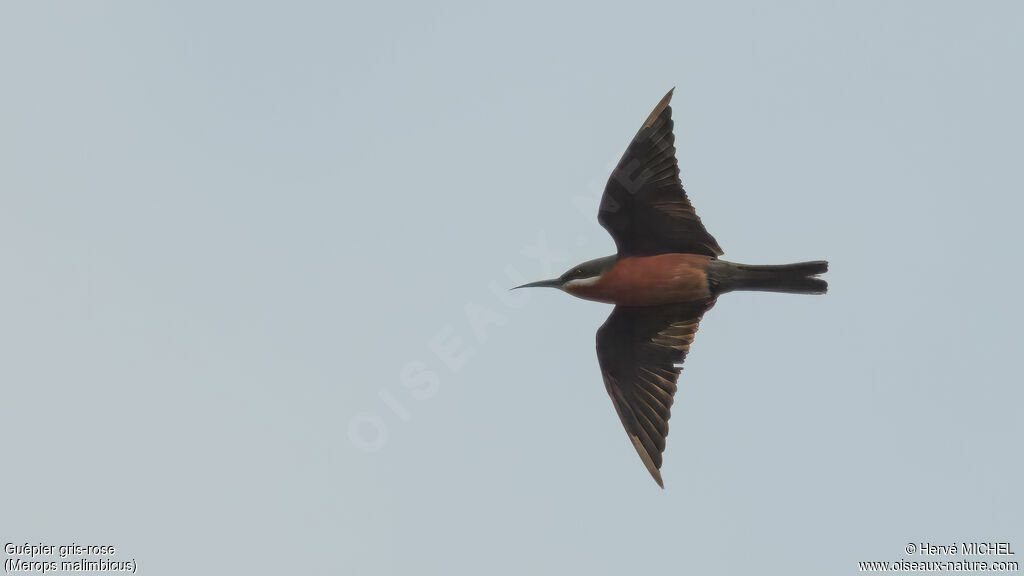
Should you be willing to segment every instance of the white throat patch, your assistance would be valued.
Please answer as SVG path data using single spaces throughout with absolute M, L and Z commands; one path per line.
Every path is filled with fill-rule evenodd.
M 564 290 L 594 286 L 601 276 L 590 277 L 570 280 L 561 287 Z

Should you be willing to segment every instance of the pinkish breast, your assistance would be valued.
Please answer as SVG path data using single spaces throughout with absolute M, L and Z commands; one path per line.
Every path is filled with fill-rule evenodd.
M 565 290 L 571 294 L 584 299 L 629 306 L 648 306 L 705 299 L 711 296 L 705 271 L 710 258 L 706 256 L 687 254 L 661 254 L 663 255 L 621 258 L 593 284 L 573 286 Z

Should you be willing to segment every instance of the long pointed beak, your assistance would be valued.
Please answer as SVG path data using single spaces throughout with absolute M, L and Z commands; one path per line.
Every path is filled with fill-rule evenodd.
M 529 283 L 519 286 L 512 288 L 513 290 L 515 289 L 533 287 L 551 287 L 556 288 L 560 287 L 562 283 L 561 280 L 556 278 L 556 279 L 543 280 Z

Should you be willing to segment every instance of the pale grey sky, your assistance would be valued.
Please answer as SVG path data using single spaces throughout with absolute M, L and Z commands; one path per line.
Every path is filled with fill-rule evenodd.
M 1024 143 L 1024 6 L 1014 2 L 673 2 L 658 3 L 447 3 L 89 2 L 4 3 L 0 12 L 0 370 L 4 464 L 0 541 L 114 545 L 145 574 L 841 574 L 857 572 L 857 560 L 907 560 L 906 543 L 1003 542 L 1024 550 L 1019 295 Z M 671 86 L 682 179 L 698 212 L 731 261 L 760 263 L 829 259 L 829 295 L 729 294 L 705 317 L 680 380 L 659 490 L 638 460 L 605 393 L 594 350 L 594 334 L 612 308 L 548 291 L 509 293 L 506 288 L 614 251 L 596 220 L 597 200 L 609 171 L 648 112 Z

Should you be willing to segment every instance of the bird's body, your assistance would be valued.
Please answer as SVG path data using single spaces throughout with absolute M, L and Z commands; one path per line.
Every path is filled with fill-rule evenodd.
M 827 262 L 818 261 L 766 266 L 739 264 L 717 259 L 723 253 L 716 240 L 706 231 L 681 185 L 675 151 L 669 92 L 657 105 L 634 138 L 607 182 L 597 218 L 615 240 L 618 254 L 584 262 L 555 279 L 534 282 L 520 287 L 556 287 L 576 297 L 617 305 L 597 334 L 597 355 L 607 391 L 631 441 L 651 475 L 663 487 L 660 469 L 678 375 L 701 319 L 723 293 L 739 290 L 824 294 L 828 284 L 817 276 L 828 270 Z
M 659 255 L 617 258 L 608 270 L 591 281 L 585 280 L 570 284 L 564 289 L 569 294 L 584 299 L 625 306 L 652 306 L 664 304 L 690 302 L 712 297 L 706 271 L 711 258 L 707 256 L 681 253 L 668 253 Z

